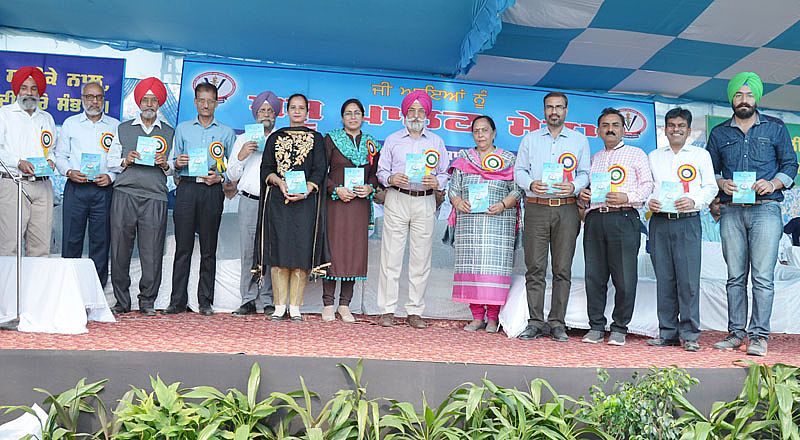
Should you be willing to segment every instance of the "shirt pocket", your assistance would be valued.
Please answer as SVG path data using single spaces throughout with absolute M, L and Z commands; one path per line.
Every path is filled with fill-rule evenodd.
M 754 147 L 751 152 L 751 157 L 754 162 L 761 163 L 774 163 L 776 159 L 775 149 L 771 139 L 766 137 L 756 137 L 754 143 L 753 142 Z
M 736 166 L 739 162 L 741 158 L 741 154 L 740 149 L 738 146 L 738 141 L 734 139 L 730 139 L 722 141 L 722 142 L 719 148 L 719 152 L 723 162 L 723 164 L 729 167 L 736 168 Z

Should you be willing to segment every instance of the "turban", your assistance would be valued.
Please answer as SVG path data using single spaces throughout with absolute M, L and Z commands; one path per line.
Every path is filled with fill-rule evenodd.
M 421 90 L 415 90 L 405 97 L 402 102 L 401 107 L 402 114 L 406 115 L 409 108 L 414 102 L 418 100 L 421 106 L 425 109 L 426 115 L 430 115 L 432 108 L 432 101 L 429 95 L 425 91 Z
M 11 82 L 13 91 L 15 95 L 18 95 L 22 84 L 30 77 L 34 79 L 38 88 L 38 92 L 40 96 L 43 95 L 46 89 L 46 83 L 44 75 L 42 71 L 36 67 L 30 66 L 26 66 L 17 70 L 14 74 Z
M 141 80 L 136 86 L 134 90 L 134 96 L 136 104 L 139 105 L 143 97 L 150 91 L 155 95 L 159 102 L 159 106 L 163 106 L 166 101 L 167 95 L 167 91 L 165 86 L 158 78 L 152 77 L 148 77 L 148 78 Z
M 733 77 L 729 82 L 727 88 L 728 101 L 732 103 L 734 96 L 743 85 L 749 86 L 755 99 L 756 103 L 758 103 L 762 97 L 763 93 L 763 83 L 760 77 L 756 73 L 750 72 L 740 72 Z
M 276 117 L 279 115 L 282 107 L 282 103 L 280 99 L 271 91 L 262 91 L 254 100 L 252 106 L 252 111 L 254 118 L 257 118 L 257 114 L 264 102 L 268 102 L 272 108 L 274 112 Z

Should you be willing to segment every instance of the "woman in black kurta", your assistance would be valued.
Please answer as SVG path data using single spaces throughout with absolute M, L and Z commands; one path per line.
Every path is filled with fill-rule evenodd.
M 310 271 L 317 275 L 324 274 L 325 263 L 323 210 L 325 205 L 320 191 L 325 181 L 327 165 L 323 139 L 321 134 L 304 126 L 308 111 L 308 102 L 305 96 L 296 93 L 287 100 L 287 110 L 290 120 L 290 126 L 278 130 L 268 137 L 261 165 L 262 197 L 261 236 L 257 238 L 256 270 L 260 276 L 267 276 L 263 273 L 264 261 L 271 267 L 271 272 L 275 309 L 271 320 L 283 320 L 286 312 L 287 296 L 289 300 L 289 314 L 292 321 L 303 321 L 299 310 L 303 300 L 303 293 Z M 303 171 L 307 183 L 305 192 L 297 194 L 288 193 L 285 177 L 288 171 Z
M 361 131 L 365 109 L 358 99 L 349 99 L 342 105 L 341 114 L 344 128 L 330 131 L 325 138 L 326 155 L 330 161 L 326 187 L 327 199 L 327 234 L 331 257 L 331 265 L 323 282 L 323 304 L 322 321 L 331 321 L 335 320 L 334 305 L 334 297 L 337 281 L 341 284 L 338 312 L 344 322 L 356 322 L 349 309 L 355 280 L 366 280 L 367 270 L 367 254 L 369 229 L 372 218 L 372 197 L 378 185 L 376 174 L 380 145 L 375 139 Z M 357 173 L 362 180 L 359 185 L 348 185 L 345 181 L 346 168 L 357 169 Z

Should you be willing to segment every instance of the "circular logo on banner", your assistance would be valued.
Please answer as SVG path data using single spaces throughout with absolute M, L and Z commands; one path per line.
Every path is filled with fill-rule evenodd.
M 107 132 L 103 132 L 100 138 L 100 147 L 106 152 L 108 152 L 113 141 L 114 137 L 113 133 Z
M 610 175 L 611 184 L 616 185 L 620 185 L 625 181 L 626 177 L 626 171 L 624 167 L 620 165 L 613 165 L 608 168 Z
M 624 137 L 635 139 L 640 137 L 647 127 L 647 120 L 644 114 L 633 108 L 619 108 L 618 110 L 622 113 L 624 120 Z
M 377 147 L 372 139 L 368 139 L 366 142 L 366 146 L 368 151 L 369 156 L 375 156 L 377 153 Z
M 209 152 L 214 159 L 219 160 L 223 158 L 224 154 L 224 146 L 220 141 L 215 141 L 210 144 L 209 148 Z
M 440 158 L 440 154 L 437 150 L 433 149 L 429 149 L 424 152 L 424 158 L 426 167 L 430 169 L 434 169 L 438 165 Z
M 156 152 L 158 154 L 164 154 L 166 151 L 167 147 L 167 143 L 165 139 L 161 136 L 150 136 L 157 141 L 158 145 Z
M 195 77 L 192 82 L 192 89 L 194 89 L 199 83 L 204 82 L 212 84 L 217 87 L 218 93 L 218 102 L 223 103 L 234 94 L 237 88 L 236 82 L 234 80 L 231 76 L 225 73 L 216 71 L 212 71 L 208 72 L 203 72 Z
M 677 171 L 679 179 L 683 182 L 691 182 L 696 178 L 697 174 L 696 168 L 692 165 L 688 164 L 684 164 L 679 167 Z
M 41 133 L 40 138 L 41 145 L 44 149 L 48 149 L 52 147 L 53 143 L 53 136 L 51 132 L 47 130 L 43 130 Z
M 503 168 L 504 164 L 502 157 L 495 153 L 491 153 L 486 155 L 482 161 L 482 166 L 485 170 L 492 171 L 497 171 Z
M 570 172 L 576 169 L 577 165 L 577 159 L 575 155 L 569 152 L 565 152 L 559 156 L 558 161 L 563 167 L 565 172 Z

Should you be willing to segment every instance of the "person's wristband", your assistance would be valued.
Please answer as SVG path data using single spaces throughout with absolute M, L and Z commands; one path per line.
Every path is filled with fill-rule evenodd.
M 775 192 L 777 189 L 775 184 L 774 184 L 771 180 L 767 182 L 772 185 L 772 192 Z

